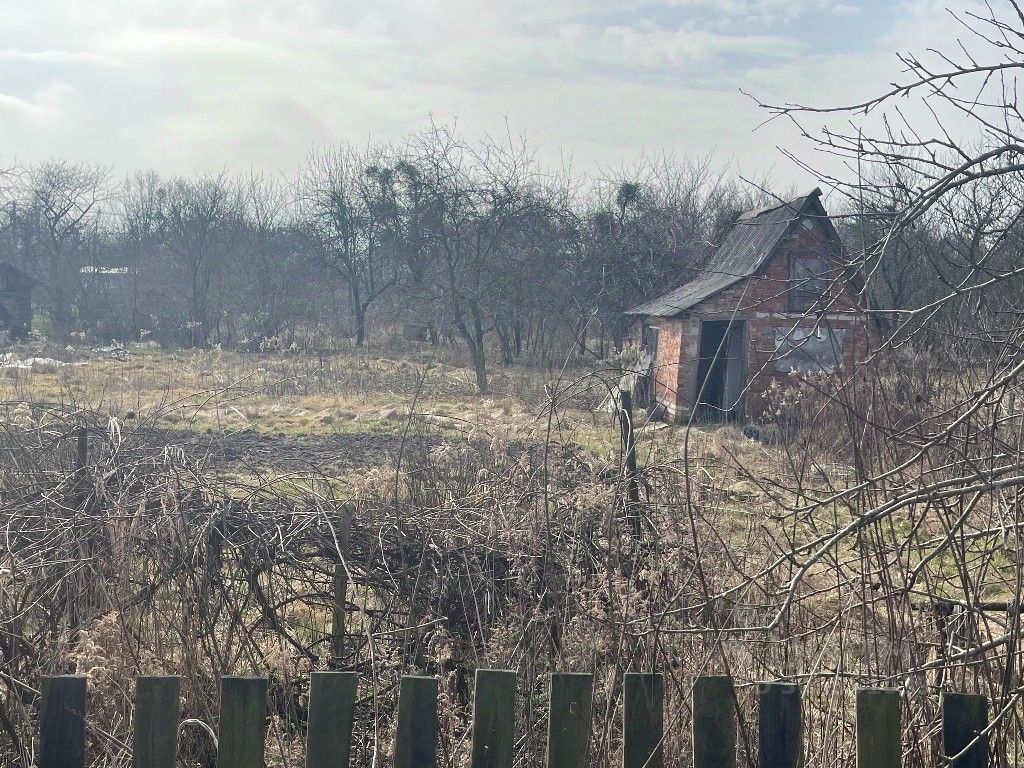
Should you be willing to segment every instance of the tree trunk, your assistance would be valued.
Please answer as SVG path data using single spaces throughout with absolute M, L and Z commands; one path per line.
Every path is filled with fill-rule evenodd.
M 366 308 L 361 306 L 356 312 L 356 346 L 361 347 L 365 345 L 366 331 Z
M 485 333 L 481 319 L 478 311 L 474 311 L 473 316 L 474 322 L 475 346 L 474 362 L 478 391 L 482 394 L 488 392 L 488 382 L 486 369 L 485 348 Z
M 466 344 L 472 358 L 476 379 L 477 389 L 480 394 L 486 393 L 488 389 L 488 384 L 486 368 L 486 357 L 484 349 L 484 335 L 481 326 L 476 322 L 472 333 L 461 320 L 456 323 L 459 332 Z
M 365 308 L 361 298 L 358 282 L 354 278 L 349 280 L 351 306 L 355 320 L 355 343 L 357 347 L 362 347 L 365 342 Z
M 197 262 L 193 264 L 191 279 L 191 287 L 190 318 L 191 322 L 190 335 L 191 347 L 196 348 L 205 346 L 206 330 L 204 319 L 202 291 L 200 279 L 200 266 Z
M 466 319 L 461 310 L 456 309 L 454 320 L 455 326 L 470 352 L 474 367 L 478 392 L 483 395 L 488 389 L 487 372 L 486 374 L 485 332 L 478 308 L 472 308 L 472 329 L 467 325 Z
M 512 364 L 514 356 L 512 341 L 511 341 L 507 330 L 500 322 L 495 328 L 499 338 L 502 354 L 502 362 L 506 364 Z
M 486 394 L 488 391 L 488 382 L 486 368 L 485 354 L 482 345 L 477 349 L 473 350 L 473 356 L 477 387 L 479 394 Z

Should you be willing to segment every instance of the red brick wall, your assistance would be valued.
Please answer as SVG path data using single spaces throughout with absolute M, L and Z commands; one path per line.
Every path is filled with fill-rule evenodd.
M 789 312 L 787 288 L 789 284 L 790 255 L 802 252 L 835 261 L 835 247 L 829 244 L 819 228 L 810 231 L 798 226 L 794 234 L 780 245 L 776 253 L 758 274 L 723 291 L 696 306 L 679 319 L 650 319 L 660 325 L 657 383 L 658 398 L 668 406 L 670 417 L 678 419 L 687 417 L 695 396 L 701 320 L 727 320 L 731 317 L 745 322 L 745 348 L 747 386 L 744 410 L 749 419 L 759 419 L 765 407 L 765 392 L 773 381 L 786 382 L 790 375 L 774 372 L 775 327 L 814 327 L 815 318 Z M 842 279 L 837 273 L 833 282 L 834 299 L 821 319 L 821 327 L 846 331 L 843 343 L 843 367 L 847 371 L 866 355 L 869 339 L 867 325 Z
M 682 394 L 679 390 L 680 385 L 681 349 L 683 342 L 682 332 L 686 321 L 680 319 L 664 318 L 649 318 L 645 322 L 659 327 L 658 349 L 653 370 L 655 396 L 659 401 L 673 407 L 680 399 Z M 633 327 L 633 341 L 639 344 L 643 342 L 642 329 L 643 323 L 638 321 Z

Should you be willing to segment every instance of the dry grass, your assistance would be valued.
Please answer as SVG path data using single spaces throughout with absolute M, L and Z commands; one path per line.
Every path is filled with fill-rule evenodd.
M 511 667 L 521 672 L 519 767 L 537 765 L 543 753 L 546 671 L 593 670 L 599 695 L 593 764 L 610 767 L 620 759 L 621 672 L 659 668 L 669 677 L 667 761 L 686 765 L 690 686 L 698 673 L 729 672 L 740 685 L 744 761 L 752 760 L 755 682 L 783 678 L 804 682 L 808 765 L 840 765 L 849 753 L 849 700 L 857 683 L 905 686 L 910 765 L 931 764 L 933 744 L 911 740 L 936 722 L 935 668 L 957 687 L 998 695 L 1007 657 L 959 659 L 928 599 L 1007 595 L 1020 571 L 1013 535 L 994 536 L 1011 503 L 997 493 L 973 510 L 965 546 L 949 546 L 950 510 L 922 500 L 837 542 L 794 583 L 795 574 L 821 537 L 859 520 L 899 489 L 864 486 L 859 453 L 892 448 L 875 435 L 843 433 L 842 422 L 811 393 L 787 393 L 788 439 L 769 446 L 746 438 L 736 426 L 690 429 L 644 425 L 639 440 L 641 504 L 626 510 L 617 425 L 581 407 L 601 391 L 591 376 L 556 387 L 544 372 L 514 371 L 520 385 L 483 399 L 473 394 L 464 369 L 420 360 L 260 357 L 215 352 L 168 354 L 142 348 L 125 362 L 101 360 L 72 368 L 19 373 L 3 380 L 8 406 L 2 436 L 3 529 L 16 540 L 0 567 L 13 575 L 1 595 L 0 614 L 22 616 L 16 631 L 38 654 L 5 661 L 4 674 L 37 689 L 39 675 L 70 668 L 90 674 L 100 703 L 90 744 L 97 765 L 122 767 L 131 704 L 124 683 L 140 673 L 169 672 L 185 677 L 185 714 L 214 723 L 218 676 L 230 672 L 269 674 L 275 702 L 268 745 L 273 766 L 301 766 L 306 675 L 326 663 L 331 568 L 340 553 L 350 572 L 345 666 L 359 670 L 372 696 L 360 707 L 355 765 L 371 765 L 370 733 L 382 737 L 376 759 L 387 761 L 398 675 L 423 671 L 442 679 L 442 762 L 451 768 L 466 765 L 471 672 L 481 666 Z M 35 709 L 7 692 L 0 694 L 27 762 Z M 96 435 L 87 470 L 73 473 L 73 430 L 86 422 Z M 208 765 L 210 746 L 190 732 L 182 750 L 187 765 Z M 1001 627 L 961 617 L 957 632 L 996 639 Z M 280 460 L 283 453 L 296 456 L 287 466 L 259 467 L 254 456 Z M 218 452 L 246 454 L 225 465 L 209 458 Z M 336 531 L 348 520 L 351 543 L 342 547 Z M 66 406 L 29 407 L 28 400 L 62 401 Z
M 81 349 L 21 349 L 20 357 L 51 356 L 69 363 L 66 367 L 40 366 L 25 370 L 7 369 L 0 372 L 0 401 L 60 404 L 62 408 L 95 411 L 123 421 L 137 420 L 172 428 L 231 432 L 245 430 L 284 435 L 401 434 L 411 414 L 422 424 L 441 431 L 462 432 L 544 428 L 545 403 L 537 402 L 536 391 L 543 391 L 545 374 L 524 369 L 496 379 L 504 384 L 493 396 L 479 397 L 475 392 L 471 370 L 449 364 L 350 354 L 315 358 L 213 351 L 165 352 L 146 345 L 129 345 L 127 360 L 116 360 Z M 559 430 L 566 432 L 591 422 L 597 432 L 613 435 L 610 423 L 601 428 L 582 411 L 562 414 Z

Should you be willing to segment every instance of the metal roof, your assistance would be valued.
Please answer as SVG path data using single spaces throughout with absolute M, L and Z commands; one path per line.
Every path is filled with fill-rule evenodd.
M 816 189 L 809 193 L 789 201 L 747 212 L 739 216 L 723 242 L 713 255 L 711 261 L 698 277 L 672 291 L 629 310 L 626 314 L 638 316 L 673 317 L 740 281 L 753 276 L 770 257 L 802 214 L 809 213 L 808 207 L 812 205 L 817 208 L 813 215 L 825 216 L 819 200 L 822 190 Z

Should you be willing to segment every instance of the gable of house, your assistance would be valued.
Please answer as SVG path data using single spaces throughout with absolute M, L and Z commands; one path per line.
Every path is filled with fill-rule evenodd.
M 816 189 L 809 193 L 791 200 L 754 210 L 740 215 L 720 246 L 697 278 L 665 294 L 629 310 L 627 314 L 636 317 L 676 317 L 693 309 L 698 305 L 750 278 L 763 270 L 802 223 L 811 222 L 815 231 L 838 251 L 839 238 L 820 201 L 821 189 Z
M 672 419 L 683 418 L 695 405 L 725 414 L 763 411 L 764 396 L 773 380 L 785 382 L 791 373 L 822 373 L 853 365 L 864 353 L 867 342 L 866 326 L 855 295 L 860 286 L 841 261 L 842 244 L 820 201 L 819 189 L 807 195 L 741 215 L 702 274 L 695 280 L 631 310 L 642 347 L 654 357 L 651 375 L 654 395 Z

